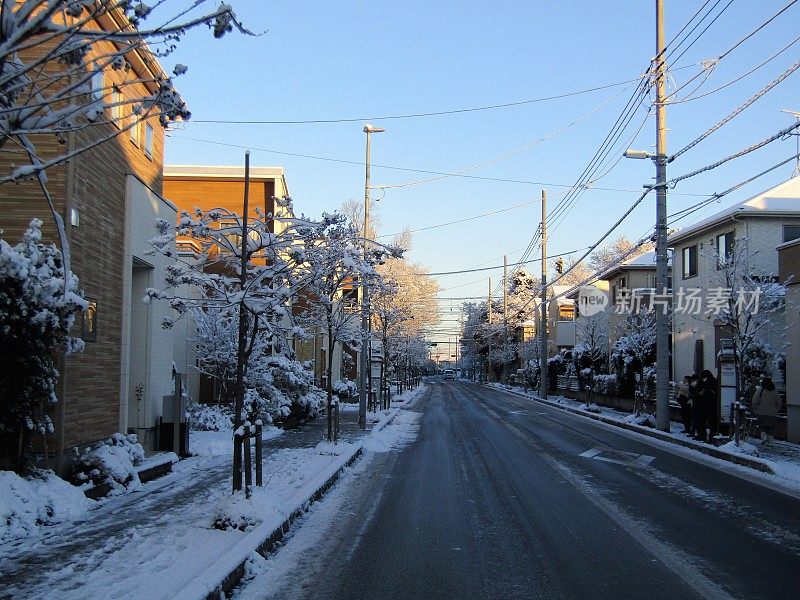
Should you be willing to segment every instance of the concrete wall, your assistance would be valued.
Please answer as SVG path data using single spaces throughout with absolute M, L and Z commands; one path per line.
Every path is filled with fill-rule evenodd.
M 127 181 L 126 220 L 123 271 L 122 343 L 122 361 L 120 375 L 120 431 L 135 431 L 146 448 L 153 449 L 155 444 L 155 429 L 162 412 L 162 397 L 172 393 L 173 333 L 161 327 L 162 319 L 172 315 L 172 310 L 167 302 L 161 301 L 145 304 L 143 300 L 147 287 L 164 288 L 166 268 L 175 260 L 154 252 L 149 240 L 157 234 L 155 226 L 157 219 L 175 222 L 177 208 L 162 198 L 135 176 L 129 175 Z

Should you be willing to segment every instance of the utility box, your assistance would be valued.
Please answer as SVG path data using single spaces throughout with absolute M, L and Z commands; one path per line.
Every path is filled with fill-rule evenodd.
M 179 424 L 179 441 L 177 453 L 179 457 L 185 457 L 189 455 L 189 431 L 186 416 L 186 396 L 181 397 L 180 407 L 178 411 L 175 410 L 176 401 L 174 395 L 168 395 L 162 397 L 162 415 L 159 421 L 159 451 L 175 451 L 174 439 L 175 425 L 175 413 L 178 412 Z
M 719 364 L 718 370 L 719 394 L 720 401 L 719 412 L 720 423 L 730 427 L 730 423 L 731 407 L 736 400 L 737 388 L 737 376 L 735 365 L 734 345 L 732 339 L 720 339 L 721 348 L 718 354 Z

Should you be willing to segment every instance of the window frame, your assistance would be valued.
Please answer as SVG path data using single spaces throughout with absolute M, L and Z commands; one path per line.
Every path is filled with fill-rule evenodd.
M 683 247 L 681 250 L 682 262 L 682 277 L 684 280 L 693 278 L 698 276 L 699 269 L 698 266 L 698 247 L 697 243 L 692 245 Z M 694 270 L 690 269 L 693 262 Z
M 786 242 L 797 240 L 795 239 L 800 239 L 800 223 L 791 223 L 787 224 L 782 224 L 782 235 L 783 243 L 788 243 Z M 788 238 L 786 233 L 788 228 L 794 228 L 798 231 L 798 235 L 796 237 Z
M 735 231 L 733 230 L 715 236 L 715 245 L 717 270 L 723 269 L 727 264 L 729 259 L 733 253 L 735 246 Z M 724 248 L 724 253 L 719 252 L 722 245 Z
M 154 140 L 154 130 L 153 126 L 148 123 L 145 123 L 144 133 L 143 150 L 144 154 L 150 159 L 153 160 Z

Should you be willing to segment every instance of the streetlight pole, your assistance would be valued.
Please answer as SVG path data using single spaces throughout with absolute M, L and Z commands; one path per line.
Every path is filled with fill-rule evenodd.
M 359 428 L 366 429 L 367 395 L 367 370 L 372 367 L 370 363 L 371 355 L 369 340 L 370 336 L 369 293 L 366 278 L 363 274 L 361 280 L 362 343 L 360 355 L 359 392 Z M 365 261 L 367 257 L 370 198 L 370 154 L 371 134 L 385 132 L 385 129 L 366 124 L 363 129 L 366 135 L 365 179 L 364 198 L 363 254 Z

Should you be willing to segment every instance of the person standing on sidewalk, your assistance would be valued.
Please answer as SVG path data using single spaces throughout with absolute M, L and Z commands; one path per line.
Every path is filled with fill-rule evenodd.
M 701 375 L 702 402 L 709 431 L 708 443 L 712 443 L 718 432 L 719 418 L 718 414 L 719 406 L 719 396 L 717 380 L 709 370 L 704 370 Z
M 774 439 L 772 432 L 774 431 L 776 419 L 781 407 L 781 398 L 770 377 L 764 377 L 755 392 L 752 401 L 752 408 L 758 419 L 759 427 L 761 430 L 761 438 L 764 445 L 770 444 Z
M 695 373 L 690 378 L 689 393 L 689 397 L 692 404 L 692 428 L 694 432 L 694 439 L 706 442 L 706 417 L 703 403 L 702 390 L 699 376 Z
M 681 381 L 677 382 L 677 392 L 678 390 L 677 400 L 680 406 L 681 412 L 681 417 L 684 429 L 682 433 L 692 435 L 692 419 L 691 415 L 692 409 L 692 403 L 690 397 L 690 376 L 685 376 Z

